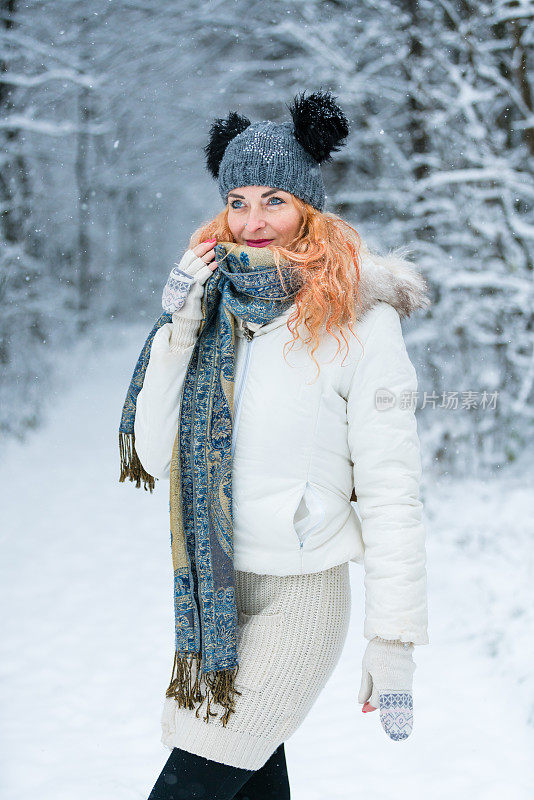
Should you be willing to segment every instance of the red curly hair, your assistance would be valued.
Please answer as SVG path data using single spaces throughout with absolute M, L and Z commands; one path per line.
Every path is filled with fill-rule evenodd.
M 300 271 L 303 284 L 294 299 L 297 308 L 286 324 L 293 336 L 290 347 L 299 339 L 298 327 L 301 321 L 311 335 L 303 343 L 311 345 L 309 353 L 318 367 L 314 354 L 320 344 L 320 333 L 323 326 L 338 341 L 337 355 L 341 344 L 333 329 L 338 329 L 348 349 L 347 341 L 343 331 L 343 326 L 348 326 L 352 334 L 357 337 L 351 326 L 355 322 L 358 303 L 361 307 L 358 289 L 360 277 L 360 252 L 368 250 L 356 230 L 340 217 L 331 213 L 320 211 L 292 194 L 292 201 L 301 215 L 301 224 L 298 232 L 287 248 L 273 245 L 268 248 L 273 251 L 281 279 L 280 260 L 285 260 Z M 235 242 L 228 224 L 228 204 L 214 219 L 200 225 L 191 237 L 189 248 L 193 247 L 209 238 L 215 237 L 218 241 Z

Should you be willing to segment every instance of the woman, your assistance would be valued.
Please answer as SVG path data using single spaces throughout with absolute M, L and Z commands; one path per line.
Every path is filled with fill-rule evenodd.
M 424 280 L 403 257 L 372 254 L 353 228 L 336 215 L 323 213 L 325 195 L 320 166 L 349 134 L 347 120 L 329 92 L 296 97 L 290 108 L 292 123 L 254 123 L 235 113 L 213 123 L 205 150 L 209 171 L 217 179 L 225 210 L 196 231 L 178 267 L 173 269 L 163 293 L 163 311 L 143 347 L 127 394 L 120 429 L 122 475 L 151 490 L 156 479 L 170 478 L 171 545 L 173 558 L 176 643 L 174 667 L 164 703 L 162 740 L 172 751 L 149 797 L 289 798 L 284 742 L 302 723 L 334 669 L 345 643 L 350 613 L 349 561 L 364 563 L 366 598 L 364 636 L 368 639 L 358 700 L 364 712 L 379 709 L 383 728 L 392 739 L 406 739 L 412 728 L 413 645 L 428 643 L 425 536 L 419 490 L 421 467 L 413 400 L 418 383 L 402 337 L 400 318 L 429 304 Z

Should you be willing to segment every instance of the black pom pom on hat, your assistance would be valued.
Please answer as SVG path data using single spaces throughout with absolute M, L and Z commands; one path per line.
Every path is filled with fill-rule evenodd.
M 295 97 L 291 105 L 287 106 L 293 119 L 295 137 L 305 150 L 319 163 L 331 160 L 333 152 L 339 150 L 342 143 L 349 133 L 349 127 L 348 122 L 343 112 L 336 102 L 336 98 L 328 91 L 318 91 L 311 94 L 306 98 L 304 92 Z
M 209 134 L 209 140 L 204 149 L 206 156 L 206 163 L 209 171 L 216 180 L 218 178 L 220 165 L 222 159 L 229 142 L 251 125 L 251 121 L 247 118 L 232 110 L 226 119 L 218 118 L 212 123 Z

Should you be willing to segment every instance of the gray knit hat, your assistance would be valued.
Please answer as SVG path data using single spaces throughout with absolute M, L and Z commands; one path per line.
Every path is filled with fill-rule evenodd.
M 293 121 L 280 123 L 264 121 L 254 123 L 233 111 L 225 119 L 216 119 L 212 124 L 209 141 L 205 148 L 207 167 L 218 183 L 222 199 L 226 204 L 228 192 L 237 187 L 253 185 L 266 186 L 287 191 L 322 211 L 325 203 L 325 189 L 319 164 L 330 159 L 332 152 L 339 149 L 341 143 L 347 136 L 349 131 L 347 119 L 329 92 L 316 92 L 307 98 L 302 94 L 296 97 L 289 108 Z

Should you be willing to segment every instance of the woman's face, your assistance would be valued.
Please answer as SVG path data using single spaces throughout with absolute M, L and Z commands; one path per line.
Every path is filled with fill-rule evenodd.
M 246 186 L 231 190 L 228 194 L 228 224 L 236 242 L 252 246 L 266 246 L 272 244 L 287 247 L 297 234 L 301 223 L 301 216 L 293 201 L 293 196 L 288 192 L 265 186 Z

